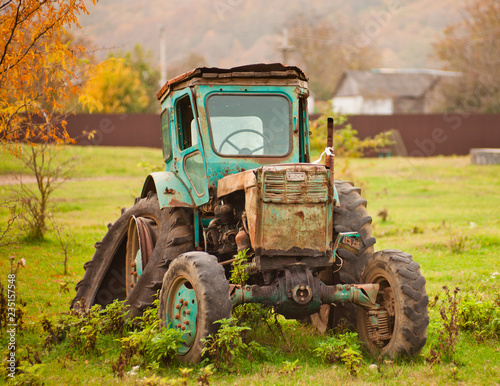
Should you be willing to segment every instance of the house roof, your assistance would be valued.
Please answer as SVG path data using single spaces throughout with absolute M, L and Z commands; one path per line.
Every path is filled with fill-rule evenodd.
M 428 91 L 433 88 L 442 76 L 451 74 L 446 74 L 442 71 L 416 70 L 412 71 L 390 70 L 380 70 L 358 71 L 349 70 L 344 73 L 337 84 L 334 95 L 335 97 L 348 96 L 361 96 L 374 98 L 387 97 L 421 97 Z

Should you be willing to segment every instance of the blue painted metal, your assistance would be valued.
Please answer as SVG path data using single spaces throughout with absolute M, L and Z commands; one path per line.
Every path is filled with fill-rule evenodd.
M 198 305 L 195 292 L 188 280 L 179 277 L 172 287 L 172 292 L 173 296 L 168 300 L 166 311 L 166 320 L 169 327 L 184 331 L 181 345 L 178 349 L 178 353 L 182 355 L 186 354 L 194 343 L 196 334 L 197 324 L 197 317 Z
M 140 276 L 142 275 L 142 255 L 141 250 L 140 248 L 137 252 L 135 260 L 136 264 L 136 271 L 139 277 Z
M 149 175 L 146 180 L 141 197 L 145 197 L 150 189 L 151 190 L 155 187 L 158 197 L 160 208 L 169 207 L 196 207 L 195 201 L 191 193 L 192 189 L 190 189 L 177 173 L 170 171 L 164 171 L 162 172 L 156 172 Z
M 340 207 L 340 201 L 338 193 L 336 188 L 334 185 L 333 193 L 334 197 L 332 198 L 334 198 L 335 206 Z
M 201 125 L 202 137 L 206 139 L 204 146 L 207 168 L 208 182 L 209 186 L 217 183 L 217 181 L 226 175 L 260 167 L 267 164 L 282 163 L 299 163 L 299 134 L 295 130 L 298 124 L 298 113 L 299 107 L 296 87 L 256 86 L 247 87 L 242 90 L 242 86 L 226 86 L 222 87 L 204 86 L 200 86 L 197 90 L 197 103 Z M 290 104 L 291 109 L 290 114 L 292 138 L 291 151 L 288 155 L 281 157 L 222 157 L 215 152 L 211 145 L 211 138 L 209 130 L 209 124 L 205 107 L 207 99 L 211 96 L 220 94 L 276 96 L 277 95 L 287 98 Z
M 222 85 L 208 85 L 198 84 L 193 87 L 170 92 L 162 103 L 162 111 L 167 111 L 170 122 L 170 139 L 172 156 L 165 161 L 167 176 L 171 182 L 172 188 L 160 177 L 153 176 L 161 207 L 174 206 L 196 207 L 207 203 L 209 199 L 209 188 L 215 188 L 218 180 L 226 175 L 260 167 L 267 164 L 280 163 L 300 163 L 300 134 L 305 133 L 305 141 L 302 145 L 302 151 L 309 153 L 308 126 L 299 131 L 299 121 L 307 126 L 307 119 L 299 120 L 299 95 L 306 95 L 308 90 L 295 86 L 257 85 L 248 86 Z M 292 141 L 290 154 L 280 157 L 230 157 L 218 155 L 212 146 L 206 107 L 206 100 L 212 96 L 221 94 L 230 95 L 242 95 L 281 96 L 287 99 L 290 105 L 290 133 Z M 192 146 L 182 151 L 177 133 L 179 125 L 175 112 L 177 101 L 187 96 L 190 98 L 194 111 L 195 130 L 192 131 Z M 192 181 L 186 172 L 185 161 L 195 153 L 200 154 L 203 161 L 204 171 L 206 178 L 206 189 L 200 194 L 194 189 Z M 164 193 L 166 187 L 176 190 L 175 186 L 179 189 L 170 196 Z M 162 129 L 168 131 L 168 125 L 164 122 Z M 176 181 L 172 181 L 172 173 L 177 177 Z M 144 186 L 146 191 L 143 195 L 147 194 L 148 187 Z M 163 133 L 164 137 L 169 134 Z
M 194 213 L 194 237 L 195 249 L 200 246 L 200 214 L 198 210 L 195 210 Z

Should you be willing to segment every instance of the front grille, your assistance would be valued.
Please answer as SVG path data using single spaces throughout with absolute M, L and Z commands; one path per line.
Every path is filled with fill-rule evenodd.
M 264 173 L 263 193 L 263 200 L 267 202 L 292 203 L 314 203 L 327 202 L 328 198 L 328 177 L 326 172 L 322 173 L 300 172 L 289 172 L 283 170 L 281 171 L 268 171 Z

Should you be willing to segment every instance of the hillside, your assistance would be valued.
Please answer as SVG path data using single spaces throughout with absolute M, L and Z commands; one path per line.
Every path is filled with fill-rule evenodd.
M 185 0 L 174 3 L 157 0 L 140 2 L 132 0 L 102 0 L 95 6 L 90 7 L 90 14 L 81 18 L 82 33 L 93 40 L 100 49 L 99 54 L 103 58 L 110 49 L 131 49 L 137 42 L 154 51 L 159 59 L 159 25 L 163 25 L 167 35 L 167 52 L 169 64 L 179 63 L 192 53 L 203 56 L 208 66 L 230 66 L 253 62 L 266 62 L 283 61 L 278 48 L 282 43 L 282 28 L 299 15 L 312 18 L 326 15 L 333 25 L 342 18 L 342 25 L 349 24 L 364 44 L 376 45 L 381 57 L 380 65 L 384 67 L 438 67 L 437 63 L 430 57 L 432 43 L 445 27 L 459 18 L 463 0 L 352 0 L 348 2 L 341 0 L 319 1 L 315 0 L 305 3 L 298 0 L 275 0 L 271 3 L 263 0 Z M 292 54 L 288 64 L 295 64 Z

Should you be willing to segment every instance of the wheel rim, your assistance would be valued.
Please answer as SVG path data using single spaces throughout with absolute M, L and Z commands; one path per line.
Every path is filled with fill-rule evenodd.
M 393 335 L 396 321 L 395 304 L 396 303 L 392 285 L 386 276 L 382 274 L 374 275 L 373 279 L 366 282 L 379 284 L 379 289 L 376 302 L 381 305 L 381 309 L 376 311 L 371 311 L 364 313 L 366 314 L 365 323 L 367 327 L 369 337 L 378 349 L 382 349 L 388 345 Z M 378 321 L 378 328 L 375 330 L 369 318 L 376 317 Z
M 171 285 L 167 303 L 166 316 L 166 321 L 167 327 L 183 331 L 182 344 L 178 351 L 181 356 L 187 353 L 195 341 L 197 325 L 196 324 L 197 318 L 198 304 L 195 291 L 189 281 L 184 277 L 178 277 Z
M 152 255 L 156 242 L 158 231 L 158 225 L 153 219 L 145 217 L 140 217 L 132 216 L 130 220 L 127 236 L 126 259 L 126 286 L 127 296 L 131 292 L 149 261 Z

